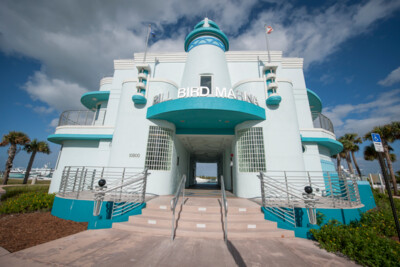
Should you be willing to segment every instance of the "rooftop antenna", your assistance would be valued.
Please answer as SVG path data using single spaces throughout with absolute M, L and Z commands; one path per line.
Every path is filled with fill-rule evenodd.
M 271 63 L 271 59 L 269 45 L 268 34 L 270 34 L 273 30 L 274 29 L 270 26 L 267 26 L 267 24 L 264 25 L 265 29 L 266 43 L 268 55 L 268 63 Z
M 148 27 L 146 41 L 145 47 L 145 51 L 143 61 L 144 64 L 146 60 L 147 51 L 148 47 L 148 43 L 151 30 L 151 24 L 149 24 Z

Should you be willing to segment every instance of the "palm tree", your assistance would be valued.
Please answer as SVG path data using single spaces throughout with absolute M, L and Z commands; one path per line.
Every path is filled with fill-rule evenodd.
M 348 165 L 349 170 L 350 174 L 354 175 L 354 170 L 352 165 L 352 161 L 350 156 L 350 152 L 353 146 L 352 142 L 348 139 L 347 134 L 346 135 L 339 138 L 338 141 L 342 143 L 343 147 L 343 151 L 345 154 L 345 158 Z
M 336 155 L 332 156 L 332 158 L 335 158 L 337 163 L 337 167 L 336 165 L 338 175 L 341 176 L 342 174 L 341 164 L 341 160 L 342 158 L 346 158 L 346 155 L 344 151 L 341 152 Z
M 28 164 L 23 182 L 23 184 L 26 184 L 28 180 L 33 163 L 36 153 L 40 152 L 38 153 L 50 154 L 51 152 L 49 148 L 48 143 L 44 141 L 40 141 L 38 142 L 36 138 L 29 143 L 25 145 L 24 150 L 28 152 L 28 153 L 32 153 Z
M 370 161 L 376 160 L 378 159 L 378 155 L 375 149 L 373 144 L 369 144 L 371 145 L 365 147 L 364 150 L 364 159 Z M 390 153 L 390 158 L 392 162 L 395 162 L 396 160 L 396 155 L 392 153 Z M 389 151 L 393 151 L 393 148 L 389 146 Z M 383 174 L 384 171 L 383 166 L 381 166 L 381 170 Z
M 355 156 L 355 152 L 359 151 L 359 146 L 357 145 L 362 143 L 362 140 L 359 136 L 358 138 L 358 134 L 354 133 L 349 133 L 351 134 L 345 134 L 344 137 L 347 140 L 351 143 L 350 151 L 354 165 L 355 165 L 357 172 L 360 178 L 361 178 L 361 172 L 359 167 Z
M 391 143 L 395 141 L 400 139 L 400 122 L 393 122 L 389 124 L 387 124 L 382 126 L 374 127 L 371 132 L 369 132 L 364 136 L 364 140 L 370 140 L 372 141 L 371 133 L 378 133 L 381 137 L 382 143 L 384 150 L 384 154 L 388 167 L 393 184 L 394 188 L 394 194 L 398 196 L 398 192 L 395 174 L 393 168 L 392 162 L 390 154 L 390 148 L 389 143 Z
M 8 158 L 6 162 L 5 171 L 3 179 L 3 185 L 6 185 L 8 181 L 10 172 L 13 164 L 13 161 L 17 152 L 17 145 L 24 145 L 31 141 L 30 140 L 28 136 L 25 133 L 21 132 L 10 131 L 8 134 L 3 136 L 2 141 L 0 144 L 0 146 L 5 146 L 9 144 L 10 144 L 10 148 L 8 150 Z

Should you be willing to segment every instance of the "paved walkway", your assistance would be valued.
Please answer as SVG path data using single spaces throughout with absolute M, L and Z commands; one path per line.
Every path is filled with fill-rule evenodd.
M 226 245 L 223 240 L 208 239 L 178 238 L 173 242 L 168 237 L 156 236 L 113 229 L 104 229 L 102 230 L 89 230 L 14 253 L 0 256 L 0 266 L 104 266 L 221 266 L 319 266 L 356 266 L 354 263 L 318 248 L 314 242 L 303 239 L 271 239 L 265 240 L 261 239 L 233 240 Z

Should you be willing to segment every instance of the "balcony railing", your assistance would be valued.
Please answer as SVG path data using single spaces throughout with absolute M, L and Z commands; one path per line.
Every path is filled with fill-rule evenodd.
M 106 114 L 106 110 L 101 109 L 96 111 L 86 110 L 82 110 L 64 111 L 61 115 L 59 121 L 58 126 L 75 125 L 95 125 L 99 126 L 104 125 L 104 122 Z
M 331 132 L 334 133 L 334 128 L 332 123 L 331 120 L 324 115 L 320 113 L 312 113 L 313 123 L 315 128 L 321 128 Z

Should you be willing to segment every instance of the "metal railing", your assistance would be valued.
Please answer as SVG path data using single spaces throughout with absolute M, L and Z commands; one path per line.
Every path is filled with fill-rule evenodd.
M 221 176 L 221 203 L 223 208 L 224 226 L 224 239 L 227 244 L 228 239 L 227 238 L 228 229 L 227 228 L 227 220 L 228 208 L 228 204 L 227 202 L 225 189 L 224 180 L 223 176 Z
M 175 236 L 175 223 L 176 225 L 175 216 L 175 212 L 178 201 L 181 194 L 182 192 L 182 197 L 181 208 L 184 204 L 185 189 L 186 179 L 186 175 L 183 175 L 181 180 L 178 186 L 174 197 L 171 201 L 170 206 L 171 204 L 172 218 L 171 240 L 173 241 Z
M 120 185 L 125 182 L 130 178 L 142 172 L 143 168 L 123 167 L 113 167 L 91 166 L 65 166 L 63 170 L 61 181 L 58 194 L 64 197 L 80 199 L 78 198 L 92 198 L 92 194 L 94 193 L 95 187 L 100 179 L 106 180 L 106 184 L 109 188 Z M 121 196 L 122 194 L 122 188 L 121 190 Z
M 295 207 L 306 208 L 309 215 L 310 221 L 315 221 L 315 208 L 344 208 L 362 206 L 360 199 L 357 183 L 355 177 L 350 177 L 340 176 L 335 172 L 299 172 L 277 171 L 269 171 L 266 173 L 260 172 L 259 178 L 261 184 L 262 206 L 273 214 L 293 225 L 296 226 L 296 218 Z M 306 186 L 310 186 L 313 190 L 308 194 L 304 191 Z M 310 213 L 313 213 L 311 217 Z
M 96 189 L 94 197 L 95 202 L 94 205 L 93 215 L 97 217 L 100 213 L 102 204 L 106 196 L 113 204 L 111 211 L 111 218 L 117 217 L 125 214 L 137 207 L 141 205 L 145 202 L 145 197 L 148 172 L 146 168 L 143 172 L 134 175 L 125 179 L 125 182 L 120 181 L 120 185 L 115 186 L 109 189 L 105 186 L 96 186 Z
M 315 113 L 317 112 L 313 113 L 312 114 L 314 128 L 321 128 L 331 132 L 334 133 L 334 128 L 332 123 L 330 119 L 324 115 L 320 113 Z
M 106 110 L 104 109 L 94 111 L 90 110 L 76 110 L 64 111 L 60 116 L 58 126 L 75 125 L 100 125 L 100 126 L 104 125 L 104 123 L 106 115 Z

